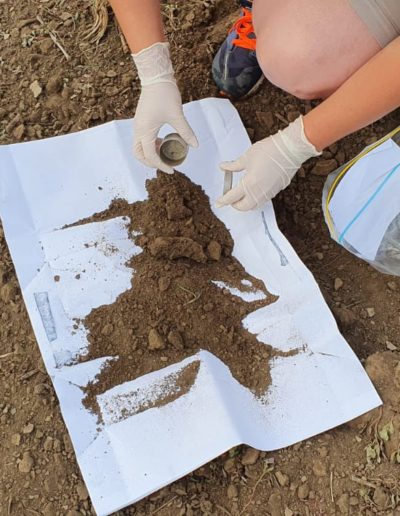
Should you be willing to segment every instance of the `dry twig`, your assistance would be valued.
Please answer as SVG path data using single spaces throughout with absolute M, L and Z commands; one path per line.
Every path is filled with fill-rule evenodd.
M 178 498 L 178 495 L 173 496 L 173 497 L 158 508 L 154 510 L 151 514 L 151 515 L 155 515 L 156 514 L 164 508 L 168 506 L 171 502 Z

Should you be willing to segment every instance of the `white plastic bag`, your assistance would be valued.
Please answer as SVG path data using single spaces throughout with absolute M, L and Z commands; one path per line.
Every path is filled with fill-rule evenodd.
M 379 271 L 389 274 L 400 276 L 400 126 L 382 139 L 369 146 L 352 160 L 329 175 L 326 181 L 323 192 L 323 213 L 332 238 L 355 255 L 368 262 Z

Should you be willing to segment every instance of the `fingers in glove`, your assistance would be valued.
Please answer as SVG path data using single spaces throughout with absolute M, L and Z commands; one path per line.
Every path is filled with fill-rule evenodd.
M 158 169 L 166 173 L 170 174 L 174 174 L 174 169 L 163 162 L 160 157 L 157 153 L 156 148 L 156 140 L 150 140 L 148 141 L 142 141 L 142 147 L 146 165 L 152 168 Z
M 182 113 L 182 117 L 175 119 L 172 125 L 176 131 L 187 144 L 195 149 L 199 146 L 198 141 L 193 131 Z
M 143 163 L 143 164 L 147 165 L 147 163 L 145 163 L 145 158 L 142 146 L 141 141 L 134 140 L 133 151 L 133 153 L 136 159 Z
M 223 196 L 217 200 L 216 205 L 218 208 L 238 202 L 240 199 L 244 197 L 245 193 L 243 182 L 239 182 L 241 183 L 228 192 Z
M 257 205 L 256 201 L 249 195 L 245 195 L 241 200 L 232 204 L 232 207 L 240 211 L 247 211 L 255 209 Z
M 231 161 L 225 161 L 220 163 L 220 169 L 224 172 L 239 172 L 245 169 L 245 156 L 243 155 L 238 158 L 238 159 Z

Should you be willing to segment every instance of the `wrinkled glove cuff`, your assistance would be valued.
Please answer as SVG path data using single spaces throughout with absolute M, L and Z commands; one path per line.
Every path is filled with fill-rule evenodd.
M 174 76 L 174 72 L 170 56 L 169 43 L 165 42 L 158 42 L 132 55 L 132 57 L 136 66 L 142 87 L 153 84 L 163 82 L 170 82 L 176 84 Z
M 315 147 L 308 139 L 305 133 L 304 128 L 303 117 L 301 116 L 295 120 L 286 128 L 278 132 L 278 136 L 281 142 L 285 147 L 294 163 L 297 168 L 300 168 L 303 163 L 312 157 L 320 156 L 323 153 L 318 151 Z

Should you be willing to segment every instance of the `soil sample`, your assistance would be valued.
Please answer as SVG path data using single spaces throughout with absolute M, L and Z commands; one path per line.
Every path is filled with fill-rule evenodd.
M 212 212 L 208 198 L 201 188 L 179 172 L 169 175 L 159 172 L 157 178 L 146 182 L 149 196 L 146 201 L 130 204 L 120 199 L 113 201 L 108 209 L 80 223 L 84 223 L 124 216 L 129 217 L 129 232 L 136 244 L 142 248 L 142 252 L 132 258 L 128 264 L 134 271 L 131 288 L 119 296 L 114 303 L 94 309 L 83 322 L 88 331 L 89 349 L 84 361 L 106 356 L 118 357 L 107 365 L 86 389 L 85 406 L 97 412 L 96 396 L 117 385 L 178 362 L 195 354 L 200 350 L 208 350 L 223 361 L 237 380 L 256 395 L 265 394 L 270 381 L 268 363 L 273 349 L 259 341 L 243 327 L 242 321 L 247 314 L 274 301 L 274 297 L 267 292 L 262 281 L 247 274 L 242 265 L 232 256 L 233 240 L 227 228 Z M 198 366 L 184 370 L 175 398 L 187 392 L 194 383 Z M 233 288 L 248 293 L 256 291 L 264 295 L 255 296 L 259 299 L 248 303 L 235 294 Z M 159 399 L 161 404 L 171 401 L 171 397 Z

